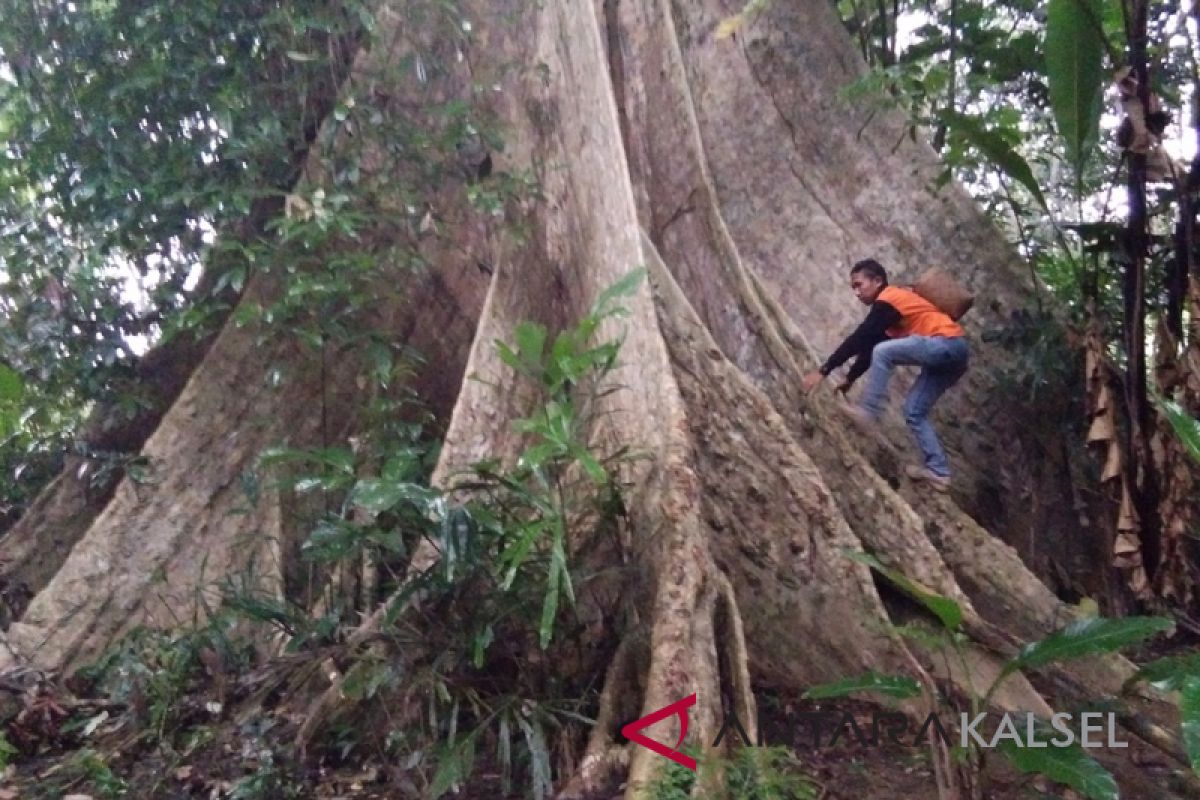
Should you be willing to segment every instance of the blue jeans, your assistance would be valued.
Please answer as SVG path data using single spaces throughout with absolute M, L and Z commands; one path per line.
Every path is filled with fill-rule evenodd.
M 908 336 L 879 343 L 872 351 L 866 386 L 861 402 L 864 409 L 876 420 L 882 414 L 889 380 L 894 366 L 907 365 L 923 367 L 905 402 L 905 419 L 923 454 L 926 467 L 937 476 L 950 476 L 949 462 L 928 417 L 933 405 L 942 394 L 959 380 L 967 369 L 969 357 L 968 345 L 963 337 L 942 337 Z

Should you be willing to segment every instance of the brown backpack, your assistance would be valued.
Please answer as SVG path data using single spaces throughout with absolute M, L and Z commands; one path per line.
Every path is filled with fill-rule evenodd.
M 960 319 L 972 307 L 975 297 L 966 287 L 946 271 L 938 268 L 930 268 L 920 275 L 912 288 L 915 293 L 927 300 L 954 320 Z

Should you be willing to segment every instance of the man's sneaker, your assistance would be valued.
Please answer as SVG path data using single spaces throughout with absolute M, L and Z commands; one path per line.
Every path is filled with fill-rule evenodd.
M 847 402 L 839 403 L 838 409 L 843 416 L 861 433 L 868 436 L 877 436 L 877 422 L 868 412 L 859 405 Z
M 951 480 L 949 476 L 938 476 L 926 467 L 909 464 L 905 468 L 905 473 L 913 482 L 925 482 L 932 488 L 937 491 L 945 493 L 949 491 Z

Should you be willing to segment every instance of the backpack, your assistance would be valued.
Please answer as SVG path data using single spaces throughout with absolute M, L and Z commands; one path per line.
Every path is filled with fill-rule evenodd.
M 915 293 L 927 300 L 954 320 L 959 320 L 972 306 L 976 296 L 949 273 L 938 268 L 930 268 L 920 275 L 912 288 Z

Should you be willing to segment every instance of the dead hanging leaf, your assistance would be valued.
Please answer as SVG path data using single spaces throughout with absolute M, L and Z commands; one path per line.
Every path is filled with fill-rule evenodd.
M 1105 483 L 1120 477 L 1121 475 L 1121 457 L 1119 445 L 1114 441 L 1109 445 L 1104 467 L 1101 476 L 1101 482 Z
M 1150 587 L 1147 574 L 1143 566 L 1139 566 L 1131 570 L 1128 581 L 1131 589 L 1138 598 L 1148 598 L 1151 594 Z
M 1137 513 L 1133 505 L 1131 495 L 1126 484 L 1122 486 L 1122 499 L 1118 519 L 1118 523 L 1117 527 L 1119 531 L 1136 531 L 1139 529 Z
M 1121 533 L 1116 537 L 1113 550 L 1114 554 L 1120 556 L 1126 556 L 1132 553 L 1140 554 L 1141 543 L 1138 537 L 1132 534 L 1126 533 Z
M 1111 392 L 1106 382 L 1101 384 L 1095 395 L 1093 413 L 1112 413 L 1114 409 L 1111 400 Z
M 1151 589 L 1143 563 L 1140 521 L 1129 490 L 1129 477 L 1125 474 L 1126 466 L 1118 433 L 1116 406 L 1107 378 L 1109 367 L 1097 329 L 1094 324 L 1087 329 L 1085 350 L 1085 372 L 1089 426 L 1087 441 L 1090 445 L 1104 446 L 1105 461 L 1101 477 L 1102 484 L 1121 479 L 1121 498 L 1117 521 L 1117 535 L 1112 544 L 1111 564 L 1124 571 L 1127 584 L 1138 598 L 1151 597 Z
M 1116 435 L 1115 426 L 1110 414 L 1105 413 L 1099 415 L 1094 418 L 1087 434 L 1087 442 L 1090 444 L 1098 442 L 1106 442 L 1111 441 Z

